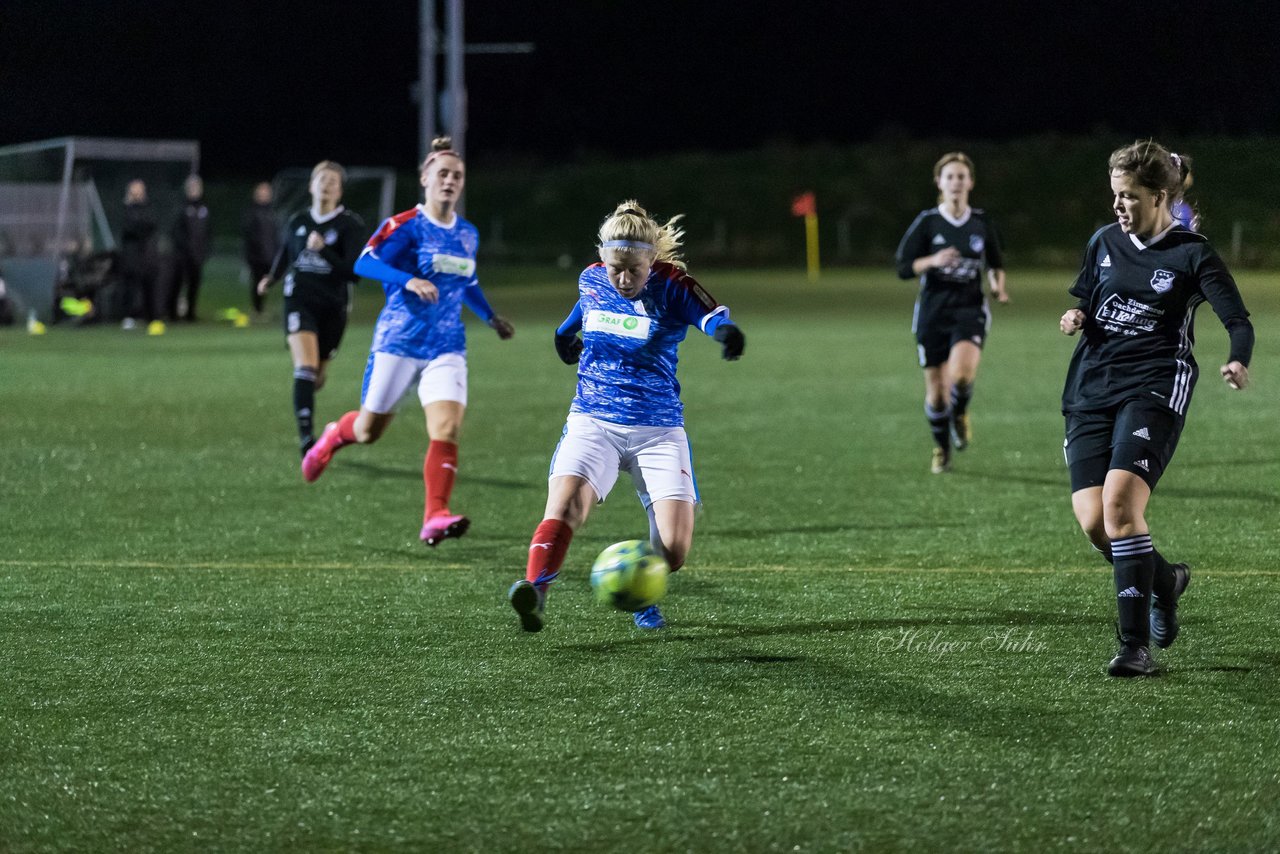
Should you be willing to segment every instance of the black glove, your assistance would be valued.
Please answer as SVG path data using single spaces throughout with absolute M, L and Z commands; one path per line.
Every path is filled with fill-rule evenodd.
M 558 356 L 565 364 L 572 365 L 578 362 L 584 346 L 582 340 L 575 334 L 565 335 L 555 334 L 555 345 Z
M 725 360 L 736 360 L 741 357 L 745 348 L 745 336 L 736 325 L 726 323 L 717 327 L 712 337 L 723 345 L 722 354 Z
M 493 329 L 501 340 L 508 340 L 514 336 L 514 328 L 512 324 L 504 318 L 496 315 L 488 321 L 488 325 Z

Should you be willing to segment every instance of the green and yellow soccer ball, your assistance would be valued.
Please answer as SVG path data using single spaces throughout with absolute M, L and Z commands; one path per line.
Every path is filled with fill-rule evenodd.
M 590 578 L 595 597 L 602 603 L 624 611 L 639 611 L 657 603 L 666 592 L 669 567 L 664 558 L 655 551 L 648 541 L 631 540 L 614 544 L 602 551 L 593 564 Z

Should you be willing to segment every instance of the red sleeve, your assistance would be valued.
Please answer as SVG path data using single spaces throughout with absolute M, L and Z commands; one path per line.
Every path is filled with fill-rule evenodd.
M 654 267 L 667 268 L 664 272 L 670 281 L 685 291 L 692 300 L 702 307 L 704 315 L 717 308 L 720 304 L 715 298 L 710 295 L 700 283 L 685 271 L 666 262 L 660 262 Z
M 385 220 L 382 224 L 369 239 L 365 245 L 365 249 L 375 249 L 379 246 L 394 232 L 405 223 L 410 221 L 417 215 L 417 207 L 397 214 Z

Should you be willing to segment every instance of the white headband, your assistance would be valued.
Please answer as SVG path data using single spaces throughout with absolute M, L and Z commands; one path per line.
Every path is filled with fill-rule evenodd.
M 655 246 L 650 243 L 641 241 L 621 240 L 610 240 L 603 243 L 601 248 L 610 248 L 640 250 L 654 250 Z

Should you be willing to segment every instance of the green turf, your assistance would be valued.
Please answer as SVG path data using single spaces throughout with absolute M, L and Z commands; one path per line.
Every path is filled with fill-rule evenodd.
M 672 580 L 667 631 L 646 635 L 591 600 L 587 566 L 605 544 L 645 536 L 645 519 L 624 481 L 578 535 L 540 635 L 521 636 L 505 600 L 545 501 L 545 473 L 574 384 L 552 350 L 549 330 L 572 299 L 572 275 L 509 269 L 487 277 L 491 300 L 519 326 L 511 343 L 472 327 L 471 394 L 455 507 L 476 520 L 467 538 L 427 551 L 417 543 L 424 430 L 413 405 L 377 446 L 345 449 L 316 485 L 301 482 L 292 432 L 289 365 L 277 326 L 173 328 L 161 339 L 111 328 L 0 331 L 0 851 L 426 851 L 1273 850 L 1280 846 L 1280 652 L 1280 545 L 1274 330 L 1280 310 L 1269 276 L 1240 277 L 1260 335 L 1252 389 L 1233 394 L 1215 377 L 1227 340 L 1208 307 L 1199 312 L 1201 379 L 1180 451 L 1151 505 L 1150 524 L 1161 550 L 1196 567 L 1180 638 L 1160 679 L 1116 682 L 1102 675 L 1113 646 L 1111 577 L 1072 522 L 1056 401 L 1072 343 L 1055 331 L 1070 273 L 1012 273 L 1013 305 L 999 309 L 973 405 L 974 441 L 947 477 L 932 476 L 909 318 L 912 288 L 881 271 L 833 271 L 813 287 L 794 274 L 713 272 L 702 277 L 748 332 L 746 358 L 727 365 L 714 343 L 692 334 L 681 360 L 687 415 L 704 505 L 688 567 Z M 376 296 L 367 290 L 318 406 L 323 421 L 356 404 Z M 233 300 L 230 282 L 214 279 L 208 307 Z

